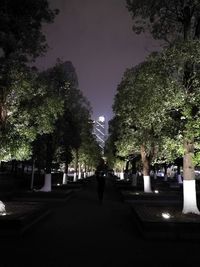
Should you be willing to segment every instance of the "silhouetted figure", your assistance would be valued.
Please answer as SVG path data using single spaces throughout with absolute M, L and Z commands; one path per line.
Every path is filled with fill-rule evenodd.
M 98 197 L 100 204 L 102 204 L 104 191 L 105 187 L 105 179 L 107 175 L 108 168 L 103 159 L 102 159 L 98 166 L 97 166 L 95 174 L 96 175 L 97 183 L 97 189 Z

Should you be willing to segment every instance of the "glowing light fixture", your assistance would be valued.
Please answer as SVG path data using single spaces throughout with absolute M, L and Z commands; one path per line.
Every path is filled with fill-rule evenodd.
M 57 183 L 57 186 L 60 186 L 60 183 Z
M 157 190 L 155 190 L 154 193 L 158 194 L 160 192 Z
M 6 214 L 6 210 L 5 205 L 1 200 L 0 203 L 0 216 L 5 216 Z
M 105 121 L 105 117 L 103 116 L 101 116 L 97 119 L 101 122 L 104 122 Z
M 162 217 L 165 219 L 170 219 L 171 217 L 171 215 L 169 213 L 165 212 L 163 214 L 162 212 Z

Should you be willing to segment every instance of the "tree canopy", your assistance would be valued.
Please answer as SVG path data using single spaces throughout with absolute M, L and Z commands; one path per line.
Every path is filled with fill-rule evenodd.
M 152 34 L 155 39 L 162 39 L 171 44 L 175 41 L 189 38 L 190 39 L 199 38 L 200 34 L 200 4 L 198 0 L 187 1 L 183 0 L 182 1 L 176 0 L 126 0 L 128 9 L 132 17 L 133 21 L 133 29 L 136 33 L 140 33 L 147 30 Z
M 45 52 L 47 48 L 47 45 L 45 36 L 41 30 L 43 23 L 52 23 L 59 10 L 53 10 L 49 8 L 49 4 L 47 0 L 28 0 L 30 1 L 22 0 L 0 0 L 0 47 L 3 51 L 6 58 L 15 56 L 20 57 L 20 60 L 27 60 L 35 58 Z

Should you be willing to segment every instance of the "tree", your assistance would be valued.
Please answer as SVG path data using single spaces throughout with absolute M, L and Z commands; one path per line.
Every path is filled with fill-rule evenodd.
M 33 0 L 28 1 L 22 0 L 13 1 L 9 0 L 2 0 L 0 3 L 0 60 L 0 116 L 0 136 L 1 140 L 0 147 L 1 151 L 0 156 L 0 160 L 13 158 L 27 158 L 30 153 L 30 141 L 34 140 L 37 130 L 35 130 L 33 119 L 30 115 L 36 115 L 37 111 L 33 109 L 31 110 L 34 114 L 27 112 L 26 100 L 30 97 L 29 92 L 33 93 L 33 97 L 38 99 L 38 95 L 42 95 L 40 85 L 39 89 L 31 84 L 32 78 L 29 81 L 30 75 L 30 71 L 27 71 L 22 63 L 32 60 L 44 52 L 45 52 L 47 47 L 45 37 L 41 31 L 42 22 L 53 22 L 54 17 L 57 13 L 57 10 L 49 10 L 48 1 L 44 0 L 35 1 Z M 36 124 L 43 120 L 41 115 L 40 117 L 40 121 L 36 119 Z M 2 213 L 1 207 L 4 211 L 4 206 L 1 202 L 0 209 Z M 53 107 L 50 112 L 50 116 L 54 116 L 51 111 L 55 111 Z M 21 126 L 23 119 L 26 127 Z M 23 110 L 23 115 L 20 114 L 19 110 Z M 36 89 L 36 95 L 31 89 Z M 24 67 L 25 73 L 21 72 Z M 29 78 L 25 77 L 28 73 Z M 26 107 L 22 108 L 24 104 Z
M 46 22 L 48 23 L 53 22 L 53 20 L 58 11 L 49 9 L 48 3 L 46 0 L 32 1 L 27 1 L 19 0 L 15 1 L 3 0 L 0 4 L 0 49 L 4 52 L 1 54 L 0 83 L 0 135 L 4 135 L 1 140 L 5 141 L 3 145 L 11 144 L 11 140 L 17 139 L 18 143 L 14 142 L 12 146 L 14 150 L 10 155 L 20 150 L 24 152 L 19 154 L 23 154 L 26 158 L 30 152 L 30 147 L 27 147 L 26 140 L 26 136 L 33 134 L 33 127 L 28 128 L 25 122 L 26 129 L 13 129 L 15 123 L 9 121 L 17 118 L 21 126 L 24 119 L 30 121 L 31 113 L 27 118 L 22 105 L 28 106 L 28 98 L 31 102 L 33 97 L 29 95 L 38 97 L 42 90 L 39 85 L 39 89 L 34 92 L 30 91 L 37 88 L 30 84 L 35 79 L 34 76 L 37 76 L 36 72 L 27 68 L 23 63 L 29 60 L 31 60 L 45 51 L 47 47 L 45 37 L 41 31 L 42 23 Z M 19 107 L 21 112 L 23 109 L 23 115 L 16 114 Z M 1 151 L 8 155 L 8 147 Z M 43 122 L 41 116 L 39 116 L 37 123 Z M 21 138 L 16 138 L 16 134 L 19 135 L 19 130 Z M 30 72 L 33 71 L 34 73 L 31 78 Z M 25 132 L 22 139 L 22 130 Z M 35 114 L 31 115 L 36 115 L 37 111 L 35 109 Z M 29 105 L 29 110 L 31 109 Z
M 81 135 L 84 127 L 88 127 L 90 123 L 90 117 L 91 109 L 90 104 L 87 99 L 83 96 L 82 92 L 78 88 L 78 81 L 76 73 L 74 68 L 71 62 L 63 62 L 65 63 L 60 62 L 60 69 L 64 76 L 63 77 L 68 83 L 68 89 L 64 95 L 61 91 L 60 93 L 65 100 L 64 109 L 64 113 L 61 119 L 58 127 L 58 131 L 62 134 L 61 141 L 62 139 L 61 150 L 66 153 L 62 155 L 66 158 L 64 163 L 65 167 L 64 176 L 67 176 L 68 165 L 71 161 L 72 157 L 72 149 L 73 151 L 75 167 L 75 181 L 77 178 L 78 171 L 79 153 L 79 149 L 81 145 L 82 141 Z M 65 180 L 63 176 L 63 181 Z M 67 154 L 69 157 L 68 159 Z
M 145 30 L 149 30 L 152 34 L 154 38 L 163 39 L 170 44 L 174 44 L 175 41 L 181 41 L 183 47 L 187 46 L 194 45 L 193 40 L 199 39 L 200 35 L 200 4 L 198 0 L 190 1 L 157 1 L 153 0 L 149 1 L 145 0 L 141 1 L 137 0 L 127 0 L 127 6 L 132 15 L 134 22 L 133 30 L 139 33 Z M 200 214 L 196 204 L 196 194 L 193 159 L 194 155 L 194 142 L 195 136 L 191 134 L 190 127 L 195 127 L 195 126 L 191 119 L 194 111 L 199 106 L 192 105 L 187 101 L 193 98 L 194 82 L 193 78 L 197 65 L 193 63 L 191 59 L 187 57 L 179 64 L 183 71 L 182 80 L 182 89 L 184 93 L 186 107 L 183 113 L 183 117 L 186 118 L 185 128 L 183 134 L 184 161 L 183 166 L 184 175 L 183 190 L 184 198 L 183 213 L 193 213 Z
M 81 145 L 79 149 L 79 165 L 80 163 L 83 167 L 84 165 L 85 174 L 89 170 L 96 168 L 101 158 L 101 149 L 92 133 L 93 127 L 92 129 L 92 124 L 87 122 L 83 127 L 82 129 L 81 136 Z
M 51 166 L 53 160 L 60 164 L 64 164 L 63 173 L 63 182 L 66 183 L 67 181 L 68 165 L 72 160 L 73 155 L 72 151 L 75 151 L 75 158 L 76 165 L 75 169 L 77 170 L 78 162 L 79 149 L 81 145 L 82 141 L 81 135 L 84 127 L 88 126 L 90 119 L 90 106 L 86 98 L 82 95 L 81 91 L 77 88 L 78 84 L 77 78 L 74 67 L 71 62 L 63 62 L 59 60 L 54 67 L 49 69 L 42 74 L 43 79 L 47 82 L 49 89 L 49 94 L 54 98 L 58 97 L 63 108 L 54 124 L 54 128 L 53 132 L 47 135 L 44 140 L 45 144 L 45 153 L 46 171 L 49 170 L 45 175 L 46 179 L 44 185 L 41 189 L 43 191 L 51 191 Z
M 70 89 L 70 82 L 65 71 L 63 67 L 63 62 L 58 61 L 54 67 L 47 70 L 40 75 L 41 80 L 48 85 L 49 97 L 52 99 L 57 99 L 58 106 L 62 107 L 62 111 L 53 123 L 53 131 L 46 134 L 42 139 L 44 146 L 43 150 L 34 149 L 34 151 L 38 153 L 34 155 L 35 158 L 40 157 L 40 154 L 43 154 L 45 163 L 45 175 L 44 186 L 39 190 L 44 191 L 51 191 L 51 175 L 52 163 L 54 158 L 61 159 L 61 155 L 62 150 L 59 151 L 61 142 L 63 142 L 63 129 L 66 128 L 67 121 L 65 121 L 66 117 L 66 107 L 68 92 Z M 39 137 L 37 142 L 34 143 L 36 149 L 37 148 L 37 144 L 41 142 L 41 138 Z M 65 148 L 64 152 L 68 152 Z
M 10 111 L 7 110 L 8 101 L 8 97 L 12 97 L 12 104 L 19 88 L 15 87 L 16 91 L 10 96 L 10 78 L 15 86 L 21 78 L 19 76 L 23 74 L 19 72 L 25 67 L 22 63 L 32 60 L 46 51 L 47 46 L 44 34 L 41 31 L 42 23 L 48 23 L 53 22 L 54 17 L 59 12 L 56 10 L 52 10 L 49 8 L 48 1 L 44 0 L 35 1 L 31 0 L 30 1 L 20 0 L 15 1 L 7 0 L 2 0 L 0 3 L 0 50 L 4 51 L 1 55 L 0 84 L 0 131 L 6 123 L 7 116 Z M 26 87 L 24 84 L 23 91 L 24 89 L 23 96 L 26 92 Z M 15 75 L 15 81 L 13 75 Z
M 114 110 L 116 115 L 119 117 L 121 133 L 122 138 L 120 138 L 117 144 L 119 150 L 121 148 L 129 153 L 126 155 L 140 151 L 143 165 L 144 187 L 145 192 L 151 192 L 150 179 L 150 166 L 152 162 L 157 156 L 167 134 L 169 126 L 165 127 L 171 123 L 171 118 L 167 114 L 173 103 L 174 86 L 168 81 L 166 72 L 162 67 L 161 61 L 159 56 L 152 56 L 149 60 L 132 69 L 126 71 L 122 80 L 118 88 L 117 94 L 115 98 Z
M 50 97 L 48 86 L 41 81 L 36 70 L 27 67 L 16 62 L 14 66 L 10 66 L 10 62 L 5 62 L 1 64 L 0 74 L 2 74 L 0 79 L 1 89 L 6 92 L 4 101 L 4 105 L 6 108 L 3 113 L 3 119 L 0 125 L 0 132 L 1 138 L 0 145 L 1 149 L 0 158 L 2 160 L 10 160 L 14 159 L 21 160 L 30 158 L 32 149 L 31 144 L 35 139 L 37 135 L 48 133 L 52 131 L 53 124 L 57 117 L 62 111 L 62 103 L 57 104 L 59 99 Z
M 120 118 L 119 114 L 114 116 L 114 117 L 109 123 L 108 133 L 109 133 L 108 137 L 105 143 L 104 154 L 106 158 L 106 160 L 109 166 L 115 170 L 115 173 L 119 174 L 120 171 L 120 176 L 123 180 L 124 179 L 124 175 L 125 161 L 126 158 L 134 149 L 132 141 L 128 140 L 128 136 L 126 134 L 126 130 L 122 132 L 122 129 L 126 129 L 122 125 L 121 116 Z
M 58 14 L 58 10 L 52 10 L 49 8 L 49 4 L 47 0 L 36 0 L 38 1 L 30 0 L 29 1 L 23 0 L 18 0 L 14 1 L 10 0 L 2 0 L 0 3 L 0 47 L 4 53 L 4 57 L 8 59 L 9 58 L 14 56 L 26 61 L 37 57 L 46 51 L 47 47 L 45 35 L 41 32 L 42 24 L 45 23 L 52 23 L 56 14 Z
M 175 75 L 170 77 L 176 84 L 179 89 L 180 97 L 177 101 L 179 104 L 178 110 L 180 115 L 180 120 L 179 120 L 182 125 L 182 129 L 179 136 L 183 144 L 182 149 L 184 155 L 183 159 L 184 187 L 183 186 L 184 200 L 183 213 L 188 213 L 190 212 L 198 214 L 199 212 L 196 203 L 195 175 L 194 171 L 195 161 L 195 151 L 198 147 L 198 143 L 200 130 L 200 123 L 199 104 L 200 94 L 199 89 L 200 77 L 199 68 L 200 56 L 199 52 L 200 46 L 199 41 L 193 40 L 185 41 L 181 44 L 180 42 L 171 48 L 170 48 L 163 53 L 165 63 L 173 69 Z M 193 192 L 191 198 L 191 191 Z
M 167 43 L 172 44 L 178 40 L 185 40 L 190 39 L 199 38 L 200 32 L 200 20 L 199 16 L 200 12 L 200 4 L 198 0 L 189 1 L 165 0 L 126 0 L 128 9 L 132 17 L 134 23 L 133 26 L 133 31 L 139 34 L 145 31 L 149 31 L 155 39 L 163 39 Z

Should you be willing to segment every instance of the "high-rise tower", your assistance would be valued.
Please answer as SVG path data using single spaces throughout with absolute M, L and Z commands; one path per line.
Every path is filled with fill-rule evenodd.
M 104 116 L 99 116 L 97 120 L 94 121 L 94 133 L 96 137 L 98 143 L 102 150 L 103 151 L 104 149 L 106 137 L 106 121 Z

